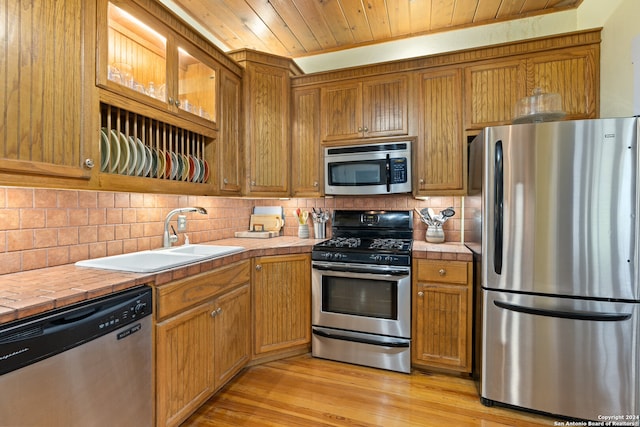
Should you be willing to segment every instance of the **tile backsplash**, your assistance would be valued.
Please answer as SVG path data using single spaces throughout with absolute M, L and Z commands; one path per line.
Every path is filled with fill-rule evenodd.
M 463 227 L 461 197 L 433 197 L 427 200 L 418 200 L 406 195 L 369 197 L 297 198 L 282 200 L 170 195 L 9 187 L 0 187 L 0 274 L 4 274 L 71 263 L 80 260 L 161 247 L 164 222 L 167 212 L 178 207 L 201 206 L 207 209 L 208 215 L 187 213 L 187 231 L 179 234 L 179 244 L 183 244 L 185 232 L 192 244 L 233 237 L 235 232 L 248 229 L 249 218 L 254 206 L 281 205 L 285 208 L 285 226 L 280 233 L 291 236 L 297 235 L 297 220 L 294 213 L 296 208 L 309 210 L 313 207 L 327 209 L 408 209 L 430 207 L 437 211 L 452 205 L 457 214 L 444 225 L 447 241 L 460 241 Z M 414 239 L 424 239 L 426 227 L 416 216 L 414 223 Z

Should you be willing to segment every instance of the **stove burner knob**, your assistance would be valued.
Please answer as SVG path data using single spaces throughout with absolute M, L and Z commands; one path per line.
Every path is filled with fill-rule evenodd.
M 334 259 L 338 260 L 342 258 L 342 254 L 338 253 L 334 253 L 333 256 Z
M 332 254 L 329 252 L 324 252 L 326 253 L 321 253 L 321 257 L 328 259 L 332 257 Z
M 378 262 L 382 261 L 383 257 L 380 255 L 371 255 L 370 259 L 371 258 L 374 261 Z

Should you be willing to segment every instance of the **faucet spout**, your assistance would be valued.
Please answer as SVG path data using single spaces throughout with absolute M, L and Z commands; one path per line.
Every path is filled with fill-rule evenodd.
M 173 210 L 168 213 L 165 219 L 164 227 L 163 242 L 163 247 L 167 248 L 171 247 L 173 243 L 177 242 L 177 237 L 175 234 L 171 235 L 169 233 L 169 224 L 171 219 L 174 215 L 184 213 L 195 212 L 200 214 L 207 215 L 208 213 L 206 209 L 202 207 L 188 207 L 184 208 L 178 208 Z

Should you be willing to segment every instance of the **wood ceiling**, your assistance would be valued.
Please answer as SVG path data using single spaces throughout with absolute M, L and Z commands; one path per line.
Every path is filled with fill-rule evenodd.
M 175 4 L 198 22 L 230 50 L 247 48 L 292 58 L 334 51 L 432 33 L 561 11 L 578 7 L 582 0 L 174 0 Z

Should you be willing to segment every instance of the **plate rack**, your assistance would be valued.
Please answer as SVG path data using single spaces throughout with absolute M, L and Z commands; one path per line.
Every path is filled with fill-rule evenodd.
M 154 179 L 180 181 L 194 183 L 207 183 L 210 176 L 209 162 L 205 157 L 206 145 L 211 139 L 203 135 L 108 104 L 100 103 L 100 169 L 102 173 L 116 174 Z

